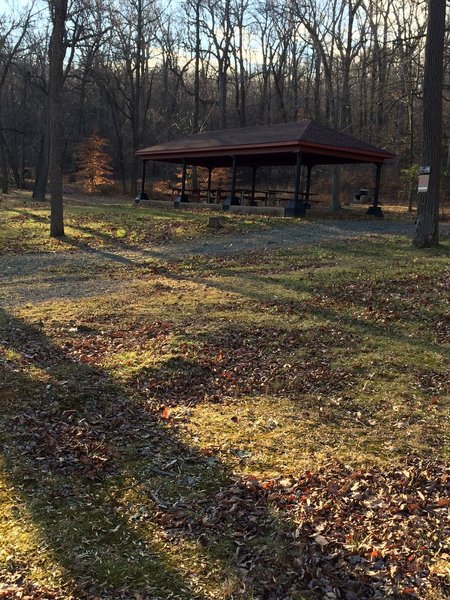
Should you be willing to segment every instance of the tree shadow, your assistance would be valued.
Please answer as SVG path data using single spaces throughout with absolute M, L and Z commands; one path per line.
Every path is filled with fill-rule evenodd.
M 85 362 L 75 360 L 49 340 L 41 330 L 1 311 L 0 320 L 6 352 L 1 364 L 2 404 L 6 425 L 2 432 L 7 481 L 19 510 L 28 515 L 51 558 L 64 574 L 63 579 L 75 588 L 76 597 L 99 597 L 129 598 L 135 591 L 144 590 L 149 598 L 205 598 L 187 576 L 188 568 L 179 569 L 171 548 L 168 553 L 163 536 L 153 535 L 151 525 L 138 529 L 138 522 L 151 523 L 161 507 L 173 507 L 179 499 L 173 499 L 186 491 L 186 484 L 172 491 L 173 498 L 162 500 L 159 491 L 168 475 L 158 464 L 179 458 L 184 469 L 183 478 L 190 479 L 202 472 L 211 478 L 211 464 L 169 435 L 151 412 L 129 397 L 124 389 L 104 372 Z M 13 583 L 21 583 L 29 575 L 10 557 L 8 568 Z M 226 476 L 219 465 L 214 465 L 214 478 L 218 485 Z
M 149 249 L 142 250 L 142 246 L 126 243 L 122 244 L 111 244 L 111 246 L 106 248 L 101 248 L 91 245 L 88 240 L 77 240 L 70 236 L 65 236 L 59 240 L 70 247 L 72 247 L 112 263 L 118 263 L 135 267 L 144 266 L 148 266 L 147 259 L 162 260 L 166 258 L 166 254 L 165 250 Z M 117 253 L 119 249 L 123 251 L 134 252 L 139 253 L 143 258 L 139 261 L 134 258 Z
M 205 280 L 192 274 L 184 275 L 181 269 L 176 273 L 161 265 L 160 272 L 165 276 L 178 281 L 184 279 L 207 285 L 225 292 L 236 292 L 260 303 L 266 306 L 281 307 L 289 314 L 304 314 L 340 322 L 369 335 L 400 341 L 413 349 L 417 347 L 418 341 L 399 329 L 397 325 L 400 319 L 394 310 L 386 311 L 386 318 L 379 322 L 372 318 L 361 318 L 346 314 L 336 306 L 339 302 L 337 287 L 324 289 L 324 298 L 328 301 L 317 304 L 311 301 L 298 300 L 297 293 L 315 294 L 316 281 L 309 282 L 302 280 L 292 283 L 281 277 L 273 276 L 269 277 L 256 274 L 239 273 L 240 284 L 234 284 L 225 276 L 221 281 Z M 82 250 L 111 262 L 137 267 L 149 267 L 144 258 L 138 261 L 133 257 L 123 256 L 111 250 L 104 250 L 85 245 Z M 408 314 L 408 321 L 422 324 L 429 321 L 428 307 L 426 302 L 417 302 L 412 310 Z M 364 303 L 363 294 L 348 292 L 348 308 L 352 305 L 367 311 L 373 310 L 370 303 Z M 265 288 L 268 282 L 291 294 L 290 298 L 280 297 L 272 302 L 268 301 Z M 154 260 L 168 260 L 164 250 L 139 249 L 142 256 Z M 389 300 L 383 296 L 383 290 L 376 289 L 377 296 L 375 300 L 383 312 Z M 340 255 L 347 256 L 355 252 L 354 248 L 345 243 L 338 250 Z M 427 344 L 429 349 L 439 350 L 439 345 Z M 371 250 L 372 256 L 378 256 L 379 248 Z M 73 244 L 68 238 L 64 243 Z M 407 288 L 407 282 L 403 282 L 403 287 Z M 364 248 L 365 255 L 369 252 Z M 130 250 L 135 249 L 129 245 Z
M 12 208 L 8 210 L 15 213 L 19 215 L 25 219 L 30 219 L 38 223 L 44 223 L 48 225 L 49 223 L 49 217 L 47 216 L 43 216 L 32 213 L 29 211 L 14 209 L 13 210 Z
M 135 593 L 147 599 L 189 598 L 201 600 L 211 597 L 272 600 L 332 597 L 352 600 L 372 597 L 370 578 L 333 553 L 310 541 L 315 532 L 312 524 L 301 529 L 277 504 L 271 489 L 250 478 L 237 478 L 217 458 L 191 448 L 179 440 L 175 427 L 161 420 L 133 387 L 123 385 L 97 366 L 88 351 L 76 359 L 63 345 L 54 343 L 40 328 L 0 311 L 3 351 L 1 363 L 3 427 L 0 431 L 6 475 L 5 483 L 14 499 L 14 510 L 30 520 L 46 556 L 43 568 L 58 565 L 68 597 L 74 591 L 76 598 L 133 598 Z M 11 557 L 8 564 L 8 582 L 20 585 L 31 577 L 27 566 Z M 174 361 L 161 367 L 163 374 L 174 369 L 197 369 L 191 362 Z M 289 503 L 301 501 L 289 495 Z
M 77 238 L 72 235 L 67 234 L 58 239 L 63 243 L 71 247 L 83 250 L 89 252 L 96 252 L 103 255 L 111 261 L 128 263 L 127 259 L 113 252 L 114 249 L 121 249 L 138 250 L 139 246 L 131 244 L 127 241 L 123 242 L 111 233 L 107 233 L 96 228 L 73 223 L 66 223 L 66 227 L 79 232 L 88 236 L 88 238 Z M 10 211 L 15 213 L 23 219 L 30 220 L 40 224 L 49 225 L 50 220 L 49 216 L 42 216 L 23 209 L 10 209 Z M 92 245 L 89 238 L 100 240 L 108 249 L 98 248 Z
M 346 326 L 361 333 L 401 343 L 413 350 L 419 346 L 426 350 L 440 351 L 439 343 L 433 344 L 428 341 L 424 345 L 409 334 L 398 328 L 396 319 L 378 322 L 372 317 L 366 318 L 349 314 L 333 299 L 332 295 L 320 297 L 318 303 L 315 298 L 298 299 L 298 293 L 318 296 L 314 283 L 299 280 L 293 285 L 281 277 L 269 278 L 260 275 L 241 273 L 239 277 L 239 283 L 233 282 L 231 278 L 222 277 L 222 281 L 214 281 L 211 277 L 206 280 L 191 275 L 189 279 L 228 293 L 237 293 L 259 303 L 261 307 L 277 309 L 282 309 L 286 316 L 302 315 L 306 317 L 316 317 Z M 265 287 L 269 283 L 280 288 L 280 295 L 272 300 L 268 300 L 268 295 Z M 410 316 L 409 320 L 423 323 L 426 308 L 416 310 L 416 314 Z M 358 305 L 370 312 L 370 306 Z M 286 292 L 290 293 L 290 297 L 285 296 Z M 354 306 L 358 306 L 356 297 Z

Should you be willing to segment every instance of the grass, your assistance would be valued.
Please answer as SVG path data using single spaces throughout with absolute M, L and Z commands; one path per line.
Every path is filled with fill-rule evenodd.
M 95 248 L 129 248 L 192 240 L 233 233 L 242 233 L 261 230 L 288 222 L 276 218 L 247 215 L 221 214 L 223 226 L 218 233 L 208 228 L 208 218 L 211 214 L 209 210 L 186 211 L 182 210 L 175 212 L 171 209 L 151 209 L 129 203 L 125 205 L 121 199 L 115 204 L 77 202 L 76 198 L 65 201 L 65 236 L 59 240 L 49 238 L 49 202 L 33 202 L 28 192 L 16 192 L 0 198 L 0 252 L 59 252 L 71 250 L 88 245 Z
M 334 463 L 388 469 L 404 464 L 411 455 L 446 462 L 450 459 L 450 411 L 448 401 L 449 245 L 444 243 L 438 250 L 412 250 L 407 239 L 374 239 L 282 250 L 226 259 L 186 258 L 174 263 L 118 264 L 105 271 L 83 268 L 83 279 L 107 279 L 113 286 L 86 297 L 57 298 L 13 306 L 0 310 L 1 446 L 3 450 L 0 486 L 0 577 L 10 586 L 34 585 L 35 598 L 46 588 L 60 598 L 262 598 L 269 581 L 276 581 L 278 598 L 316 598 L 308 587 L 284 588 L 285 573 L 294 567 L 282 540 L 297 527 L 269 503 L 261 513 L 252 513 L 252 506 L 219 535 L 215 528 L 214 513 L 221 497 L 238 516 L 246 498 L 236 501 L 236 480 L 295 478 L 308 471 L 321 472 Z M 171 231 L 170 239 L 184 240 L 204 234 L 205 215 L 179 215 L 174 226 L 169 213 L 137 211 L 133 208 L 75 207 L 68 208 L 68 235 L 91 245 L 146 244 L 144 230 Z M 17 201 L 2 209 L 2 242 L 6 251 L 54 250 L 61 243 L 44 239 L 44 209 Z M 46 285 L 56 285 L 62 267 L 45 272 Z M 445 598 L 435 580 L 422 597 Z M 240 522 L 253 523 L 256 530 L 247 538 L 243 536 Z M 444 555 L 434 565 L 445 579 L 447 563 Z M 20 241 L 18 223 L 27 237 Z M 32 275 L 38 289 L 40 276 Z M 248 556 L 259 557 L 253 566 Z

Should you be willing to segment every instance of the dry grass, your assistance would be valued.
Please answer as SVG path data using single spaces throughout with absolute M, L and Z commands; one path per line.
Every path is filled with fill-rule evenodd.
M 110 249 L 116 248 L 131 249 L 156 246 L 173 242 L 181 242 L 220 235 L 225 237 L 230 234 L 263 230 L 275 225 L 281 225 L 290 221 L 272 217 L 221 213 L 222 227 L 218 233 L 208 227 L 208 219 L 211 214 L 209 210 L 184 211 L 175 211 L 171 208 L 165 209 L 150 209 L 144 206 L 137 206 L 131 202 L 124 202 L 123 198 L 111 199 L 107 202 L 81 196 L 68 197 L 65 201 L 65 236 L 60 239 L 50 239 L 49 234 L 49 202 L 33 202 L 29 192 L 16 192 L 0 198 L 0 253 L 13 252 L 58 252 L 73 251 L 88 246 L 93 248 Z
M 284 479 L 330 468 L 331 463 L 385 470 L 398 468 L 413 455 L 448 463 L 450 435 L 448 393 L 449 294 L 448 245 L 436 251 L 412 251 L 405 239 L 374 240 L 335 244 L 225 259 L 187 259 L 158 270 L 154 264 L 111 268 L 106 276 L 121 283 L 117 291 L 86 298 L 55 299 L 0 311 L 1 443 L 3 449 L 0 495 L 0 575 L 12 590 L 29 588 L 36 598 L 246 598 L 263 598 L 264 568 L 275 583 L 271 598 L 323 598 L 324 591 L 313 591 L 297 577 L 295 587 L 286 587 L 286 573 L 295 566 L 283 551 L 283 539 L 294 527 L 273 502 L 253 514 L 250 501 L 243 519 L 255 529 L 241 540 L 237 521 L 217 538 L 211 515 L 223 489 L 238 498 L 234 481 Z M 420 597 L 443 598 L 448 562 L 444 554 L 432 568 L 440 570 Z M 29 206 L 11 212 L 28 214 L 23 223 L 41 240 L 39 209 Z M 260 578 L 248 578 L 244 552 L 252 556 Z M 183 236 L 196 235 L 203 222 L 190 217 Z M 94 238 L 93 214 L 105 230 L 102 210 L 92 209 L 88 216 Z M 124 212 L 139 231 L 140 213 Z M 83 277 L 102 278 L 98 270 L 84 270 Z M 69 219 L 83 220 L 81 210 Z

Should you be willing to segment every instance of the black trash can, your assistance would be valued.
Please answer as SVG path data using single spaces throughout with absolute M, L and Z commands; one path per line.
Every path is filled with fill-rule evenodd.
M 224 211 L 228 211 L 230 210 L 230 206 L 235 205 L 240 205 L 240 203 L 239 198 L 235 196 L 231 197 L 232 196 L 227 196 L 224 200 L 223 205 L 223 209 Z

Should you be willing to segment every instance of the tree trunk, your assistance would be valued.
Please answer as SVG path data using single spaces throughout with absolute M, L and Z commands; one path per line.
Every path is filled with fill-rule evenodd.
M 6 140 L 2 126 L 2 118 L 0 113 L 0 161 L 1 183 L 1 192 L 8 195 L 9 189 L 9 177 L 8 158 L 7 151 Z M 0 111 L 2 107 L 2 99 L 0 94 Z
M 1 185 L 1 192 L 7 195 L 9 191 L 8 170 L 8 165 L 6 151 L 6 143 L 3 132 L 0 128 L 0 151 Z
M 201 43 L 200 20 L 200 0 L 197 0 L 195 4 L 195 44 L 194 75 L 194 95 L 193 118 L 192 133 L 196 133 L 199 131 L 200 109 L 200 61 Z
M 22 188 L 22 183 L 19 170 L 19 165 L 17 160 L 17 156 L 12 152 L 10 147 L 7 143 L 5 147 L 6 152 L 7 160 L 12 172 L 16 186 L 20 189 Z
M 246 79 L 245 66 L 243 45 L 244 29 L 244 24 L 241 22 L 239 26 L 239 82 L 240 92 L 239 123 L 241 127 L 245 127 L 247 125 L 246 94 L 247 96 L 246 83 Z M 242 12 L 244 9 L 242 7 Z M 243 20 L 243 14 L 242 17 Z
M 63 68 L 64 64 L 65 48 L 64 40 L 65 36 L 65 24 L 67 12 L 67 0 L 51 0 L 50 7 L 53 25 L 50 46 L 50 159 L 49 163 L 50 177 L 51 210 L 50 223 L 50 237 L 60 237 L 64 235 L 63 209 L 62 189 L 63 187 L 62 172 L 63 148 L 62 121 L 62 95 L 64 76 Z
M 415 152 L 415 142 L 414 119 L 414 97 L 415 96 L 411 95 L 410 105 L 409 110 L 410 111 L 409 120 L 410 131 L 409 140 L 410 167 L 412 168 L 414 164 Z M 408 212 L 412 212 L 413 208 L 413 192 L 414 192 L 412 179 L 410 178 L 408 190 Z
M 50 141 L 48 119 L 46 120 L 45 129 L 42 135 L 41 140 L 38 161 L 32 196 L 36 200 L 45 200 L 46 191 L 48 179 L 49 165 L 49 145 Z
M 200 54 L 201 50 L 200 21 L 200 0 L 197 0 L 195 4 L 195 48 L 194 71 L 194 98 L 193 115 L 192 132 L 193 134 L 198 133 L 199 129 L 200 111 Z M 198 174 L 197 167 L 193 165 L 192 172 L 192 189 L 198 189 Z
M 140 148 L 141 130 L 141 119 L 142 109 L 141 105 L 142 91 L 143 46 L 144 42 L 143 36 L 144 18 L 143 9 L 144 9 L 142 0 L 137 0 L 136 6 L 137 10 L 137 29 L 136 33 L 135 62 L 134 66 L 135 70 L 134 89 L 134 103 L 132 115 L 132 132 L 133 152 L 131 164 L 131 190 L 134 198 L 138 192 L 138 183 L 140 160 L 136 155 L 136 151 Z
M 314 66 L 314 118 L 320 122 L 322 117 L 321 110 L 321 57 L 319 52 L 315 49 Z
M 423 92 L 423 143 L 422 164 L 431 167 L 429 180 L 428 191 L 419 195 L 415 235 L 413 239 L 413 245 L 419 248 L 437 246 L 439 242 L 438 227 L 440 171 L 441 165 L 442 126 L 443 55 L 444 47 L 445 15 L 445 0 L 429 0 L 428 7 L 428 22 L 425 55 L 424 83 Z
M 220 125 L 220 129 L 227 129 L 227 74 L 223 65 L 223 61 L 219 61 L 219 103 Z
M 223 41 L 220 42 L 219 46 L 223 46 L 221 50 L 219 48 L 220 57 L 218 64 L 218 77 L 219 99 L 220 129 L 228 129 L 228 123 L 227 99 L 228 83 L 228 72 L 230 64 L 230 43 L 232 27 L 231 22 L 231 13 L 230 0 L 224 0 L 222 25 L 224 30 L 223 33 Z M 217 41 L 215 46 L 218 46 Z

